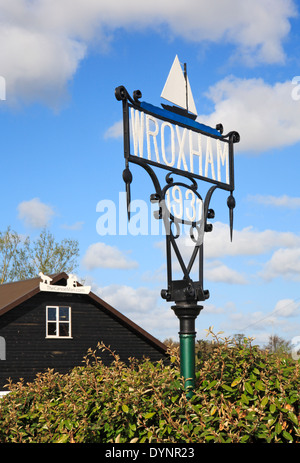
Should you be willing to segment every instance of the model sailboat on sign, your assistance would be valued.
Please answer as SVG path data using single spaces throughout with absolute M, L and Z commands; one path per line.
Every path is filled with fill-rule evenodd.
M 194 120 L 197 118 L 197 112 L 191 89 L 187 74 L 187 68 L 185 63 L 183 71 L 182 68 L 177 55 L 176 55 L 161 95 L 162 98 L 174 104 L 173 106 L 162 104 L 162 107 L 167 110 Z M 232 241 L 233 225 L 233 210 L 235 207 L 235 201 L 232 192 L 228 198 L 227 203 L 229 210 L 230 234 L 231 241 Z M 216 128 L 222 135 L 223 129 L 221 124 L 217 124 Z
M 162 98 L 176 105 L 170 106 L 162 103 L 163 108 L 165 109 L 195 120 L 197 116 L 197 112 L 189 81 L 187 75 L 186 63 L 183 71 L 177 55 L 176 56 L 161 95 Z

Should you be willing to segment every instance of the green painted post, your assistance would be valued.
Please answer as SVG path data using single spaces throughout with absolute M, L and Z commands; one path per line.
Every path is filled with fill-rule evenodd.
M 179 319 L 180 323 L 179 340 L 180 338 L 180 371 L 183 378 L 187 397 L 190 398 L 193 396 L 193 392 L 195 385 L 195 339 L 196 335 L 195 326 L 195 319 L 203 308 L 203 306 L 181 302 L 174 306 L 172 308 Z
M 190 398 L 193 396 L 193 392 L 195 385 L 195 334 L 180 334 L 180 356 L 181 362 L 180 366 L 181 370 L 181 375 L 184 379 L 185 384 L 185 388 L 187 392 L 187 397 Z

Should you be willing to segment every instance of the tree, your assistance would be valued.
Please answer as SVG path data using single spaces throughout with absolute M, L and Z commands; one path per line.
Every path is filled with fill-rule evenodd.
M 55 242 L 54 236 L 45 228 L 40 234 L 39 238 L 33 242 L 33 244 L 30 250 L 30 259 L 32 268 L 31 273 L 37 275 L 40 271 L 47 275 L 64 271 L 67 273 L 72 273 L 77 266 L 77 258 L 79 254 L 79 246 L 77 240 L 63 239 L 61 243 Z
M 79 255 L 79 246 L 77 240 L 67 239 L 63 239 L 60 243 L 55 241 L 54 236 L 47 229 L 43 229 L 38 238 L 31 242 L 30 237 L 25 237 L 12 230 L 9 226 L 5 232 L 0 232 L 0 284 L 36 277 L 40 271 L 47 275 L 62 272 L 73 273 L 77 266 L 77 258 Z
M 265 349 L 273 353 L 283 354 L 284 353 L 289 353 L 290 349 L 291 349 L 290 344 L 292 344 L 288 341 L 286 341 L 282 338 L 275 334 L 270 336 L 269 337 L 268 343 L 265 347 Z
M 14 231 L 13 232 L 9 226 L 5 232 L 0 232 L 0 269 L 1 275 L 0 284 L 17 279 L 19 279 L 15 277 L 23 273 L 23 264 L 27 261 L 28 257 L 29 249 L 29 238 L 23 238 Z
M 247 340 L 244 334 L 240 333 L 238 333 L 233 336 L 233 338 L 235 343 L 237 347 L 242 347 L 246 341 L 247 344 Z

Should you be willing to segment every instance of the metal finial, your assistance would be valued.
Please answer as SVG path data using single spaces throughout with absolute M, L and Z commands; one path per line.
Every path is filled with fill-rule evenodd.
M 233 196 L 232 191 L 231 193 L 227 200 L 227 205 L 229 209 L 229 215 L 230 233 L 230 239 L 232 242 L 233 230 L 233 209 L 234 209 L 236 204 L 235 199 Z
M 130 208 L 131 196 L 130 185 L 132 181 L 132 174 L 128 167 L 126 167 L 123 172 L 123 179 L 125 183 L 126 187 L 126 193 L 127 205 L 127 209 L 128 221 L 130 221 Z

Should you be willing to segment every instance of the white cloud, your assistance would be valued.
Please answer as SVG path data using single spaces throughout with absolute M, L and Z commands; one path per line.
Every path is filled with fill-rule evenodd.
M 150 333 L 158 338 L 162 341 L 167 338 L 171 337 L 178 338 L 178 331 L 179 323 L 177 318 L 174 313 L 166 303 L 161 301 L 160 292 L 156 289 L 150 289 L 146 287 L 141 287 L 135 288 L 125 285 L 111 285 L 104 287 L 95 286 L 91 289 L 100 297 L 116 309 Z
M 205 268 L 205 279 L 210 281 L 227 283 L 230 284 L 241 284 L 239 285 L 247 284 L 247 280 L 241 273 L 229 268 L 229 267 L 221 262 L 213 261 L 212 262 L 208 262 Z
M 287 195 L 283 195 L 279 197 L 277 197 L 270 195 L 252 195 L 254 196 L 249 195 L 248 198 L 250 201 L 254 201 L 260 204 L 263 204 L 267 206 L 282 207 L 286 208 L 287 209 L 295 209 L 300 208 L 300 197 L 291 197 Z
M 255 0 L 251 2 L 212 0 L 208 3 L 203 0 L 170 0 L 149 2 L 112 0 L 108 2 L 92 0 L 38 0 L 31 2 L 24 0 L 0 0 L 0 40 L 5 46 L 0 49 L 0 69 L 7 82 L 7 100 L 11 102 L 19 98 L 27 100 L 40 100 L 55 104 L 65 92 L 66 85 L 75 74 L 82 59 L 86 56 L 89 46 L 96 44 L 99 49 L 105 49 L 111 42 L 114 30 L 121 28 L 132 31 L 151 28 L 157 33 L 163 31 L 164 36 L 179 37 L 195 42 L 232 43 L 236 48 L 238 57 L 252 64 L 256 62 L 273 63 L 284 63 L 285 55 L 282 45 L 290 30 L 289 19 L 295 16 L 296 8 L 292 0 L 274 0 L 270 6 L 270 0 Z
M 124 269 L 135 268 L 139 265 L 137 262 L 129 260 L 127 256 L 122 253 L 117 247 L 113 246 L 109 246 L 102 242 L 98 242 L 93 244 L 89 246 L 83 258 L 82 263 L 85 268 L 89 270 L 100 268 Z
M 52 207 L 41 202 L 39 198 L 33 198 L 32 200 L 26 201 L 21 202 L 18 206 L 18 213 L 19 211 L 18 217 L 25 222 L 26 225 L 33 228 L 42 228 L 48 225 L 49 222 L 54 214 Z
M 247 79 L 242 79 L 231 76 L 218 82 L 210 88 L 206 95 L 214 104 L 214 111 L 208 115 L 198 115 L 198 121 L 214 128 L 220 122 L 224 128 L 224 134 L 234 130 L 240 134 L 240 141 L 235 147 L 235 153 L 246 152 L 256 154 L 275 148 L 292 145 L 300 141 L 300 126 L 298 122 L 300 118 L 300 103 L 292 97 L 294 86 L 291 80 L 284 82 L 279 82 L 272 85 L 259 78 Z M 118 121 L 106 131 L 106 137 L 116 138 L 122 136 L 122 122 Z
M 300 303 L 295 301 L 292 299 L 283 299 L 278 301 L 275 307 L 274 312 L 277 316 L 286 317 L 298 316 L 299 314 Z
M 228 256 L 252 256 L 266 254 L 274 249 L 282 247 L 291 248 L 295 248 L 300 247 L 300 235 L 290 232 L 280 232 L 272 230 L 267 230 L 259 231 L 252 226 L 246 227 L 240 230 L 234 229 L 233 234 L 233 242 L 230 241 L 230 235 L 229 226 L 221 222 L 214 222 L 212 233 L 205 233 L 204 237 L 205 255 L 205 259 L 213 259 Z M 188 235 L 183 235 L 178 238 L 177 243 L 182 252 L 184 259 L 189 259 L 194 244 Z M 162 241 L 155 244 L 159 248 L 164 252 L 165 243 Z
M 259 331 L 271 331 L 278 322 L 277 318 L 273 313 L 267 314 L 261 311 L 254 311 L 250 313 L 243 313 L 241 312 L 237 313 L 229 314 L 229 320 L 226 326 L 235 331 L 242 333 L 246 332 L 249 333 L 249 329 L 254 332 Z
M 144 287 L 141 287 L 136 289 L 132 287 L 124 285 L 108 285 L 110 286 L 98 288 L 98 292 L 99 296 L 111 305 L 121 311 L 123 310 L 127 313 L 132 313 L 148 312 L 156 306 L 159 293 L 155 290 Z
M 0 41 L 6 45 L 0 49 L 0 59 L 1 73 L 5 77 L 7 86 L 7 103 L 12 104 L 19 103 L 19 100 L 24 102 L 33 101 L 41 101 L 56 109 L 66 94 L 66 84 L 73 77 L 79 62 L 85 56 L 85 45 L 59 34 L 47 33 L 39 30 L 29 29 L 25 26 L 1 25 L 0 30 Z
M 228 257 L 249 256 L 259 256 L 274 252 L 270 260 L 266 262 L 259 276 L 267 280 L 270 280 L 278 276 L 283 276 L 295 280 L 300 280 L 300 236 L 290 232 L 280 232 L 271 230 L 257 231 L 252 226 L 239 230 L 234 230 L 233 241 L 230 241 L 229 226 L 220 222 L 215 222 L 213 226 L 213 232 L 205 234 L 204 240 L 205 252 L 205 278 L 211 281 L 215 281 L 233 284 L 247 284 L 248 280 L 244 275 L 221 262 L 214 260 Z M 192 254 L 194 244 L 188 236 L 184 235 L 177 239 L 177 244 L 184 260 L 187 265 Z M 179 271 L 180 267 L 174 255 L 173 269 Z M 163 241 L 155 245 L 165 252 Z
M 260 274 L 264 279 L 269 280 L 273 279 L 277 277 L 281 277 L 294 281 L 300 281 L 300 247 L 292 249 L 286 249 L 282 248 L 275 251 L 271 258 L 265 265 L 262 272 Z
M 224 323 L 223 329 L 232 330 L 241 333 L 246 333 L 247 336 L 254 336 L 255 340 L 260 344 L 267 344 L 270 336 L 279 331 L 280 332 L 284 333 L 284 336 L 292 337 L 296 329 L 297 333 L 298 325 L 295 317 L 299 317 L 300 305 L 299 301 L 291 299 L 281 299 L 275 305 L 274 310 L 268 313 L 260 311 L 255 311 L 248 313 L 244 313 L 236 311 L 231 312 L 227 312 L 228 317 L 228 321 Z M 294 317 L 293 323 L 291 323 L 290 317 Z
M 233 241 L 230 243 L 229 234 L 229 226 L 220 222 L 216 222 L 214 225 L 213 232 L 206 234 L 204 239 L 205 247 L 205 257 L 210 259 L 213 258 L 219 258 L 223 256 L 254 255 L 261 255 L 279 247 L 296 248 L 300 246 L 300 236 L 297 235 L 291 232 L 279 232 L 271 230 L 257 231 L 252 226 L 239 230 L 234 230 Z
M 258 153 L 274 148 L 290 145 L 300 141 L 300 127 L 298 122 L 300 118 L 300 103 L 291 97 L 293 88 L 292 81 L 281 82 L 271 85 L 260 79 L 241 79 L 231 76 L 219 82 L 210 88 L 207 97 L 212 100 L 215 106 L 214 112 L 207 116 L 198 116 L 201 122 L 214 127 L 218 122 L 223 124 L 225 133 L 234 130 L 239 132 L 241 139 L 235 150 L 236 152 L 247 151 Z
M 83 226 L 84 222 L 82 221 L 78 221 L 70 225 L 67 224 L 63 224 L 62 227 L 63 229 L 72 230 L 81 230 Z
M 117 121 L 117 122 L 107 129 L 104 135 L 104 138 L 120 138 L 123 134 L 123 120 L 119 121 Z

